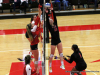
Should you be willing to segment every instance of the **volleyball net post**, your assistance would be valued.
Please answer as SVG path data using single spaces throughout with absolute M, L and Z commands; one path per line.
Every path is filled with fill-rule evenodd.
M 44 0 L 43 5 L 43 9 L 42 13 L 43 11 L 43 16 L 42 17 L 44 22 L 43 29 L 43 46 L 42 53 L 43 51 L 42 60 L 42 75 L 45 75 L 45 42 L 46 44 L 45 35 L 45 31 L 46 33 L 45 26 L 46 26 L 45 21 L 45 9 L 44 8 L 45 4 L 45 0 Z

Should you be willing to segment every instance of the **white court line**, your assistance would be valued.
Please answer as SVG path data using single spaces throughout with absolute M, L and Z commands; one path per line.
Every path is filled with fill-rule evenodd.
M 96 47 L 100 46 L 100 45 L 95 45 L 91 46 L 78 46 L 83 48 L 86 47 L 84 48 L 89 47 Z M 0 51 L 0 52 L 4 52 L 15 51 L 24 51 L 22 50 L 7 50 L 5 51 Z M 62 47 L 65 48 L 72 48 L 70 47 Z M 31 50 L 29 49 L 23 49 L 26 50 Z M 45 48 L 48 49 L 52 49 L 50 48 Z M 39 50 L 42 49 L 41 47 Z
M 92 72 L 94 75 L 98 75 L 96 73 Z M 92 71 L 87 69 L 86 69 L 88 71 Z

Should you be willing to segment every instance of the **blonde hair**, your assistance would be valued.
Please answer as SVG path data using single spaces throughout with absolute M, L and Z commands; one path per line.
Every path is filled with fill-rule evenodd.
M 53 23 L 54 23 L 53 19 L 50 19 L 49 17 L 49 22 L 51 26 L 55 26 L 54 25 Z
M 33 41 L 33 37 L 31 31 L 31 25 L 32 27 L 31 23 L 26 26 L 26 27 L 28 35 L 30 39 L 30 41 Z

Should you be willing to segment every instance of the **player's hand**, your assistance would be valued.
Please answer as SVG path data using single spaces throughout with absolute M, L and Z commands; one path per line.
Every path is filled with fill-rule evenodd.
M 47 9 L 53 10 L 52 6 L 51 8 L 49 8 Z
M 48 13 L 48 11 L 49 10 L 45 9 L 45 12 Z

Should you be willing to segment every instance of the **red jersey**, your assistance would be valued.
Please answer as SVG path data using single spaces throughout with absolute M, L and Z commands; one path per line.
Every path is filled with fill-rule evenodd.
M 39 39 L 38 39 L 40 28 L 38 27 L 35 32 L 32 32 L 33 38 L 33 42 L 32 40 L 31 45 L 34 45 L 39 43 Z
M 33 20 L 33 24 L 35 25 L 31 30 L 31 31 L 33 38 L 33 42 L 32 40 L 31 45 L 35 45 L 39 43 L 39 39 L 38 38 L 40 30 L 40 27 L 38 27 L 38 23 L 40 22 L 40 18 L 37 16 L 35 23 Z M 26 31 L 26 38 L 30 38 L 29 37 L 27 33 Z M 32 23 L 32 22 L 31 21 L 31 23 Z
M 23 73 L 23 75 L 32 75 L 37 72 L 34 70 L 33 72 L 32 69 L 28 63 L 27 65 L 25 65 Z

